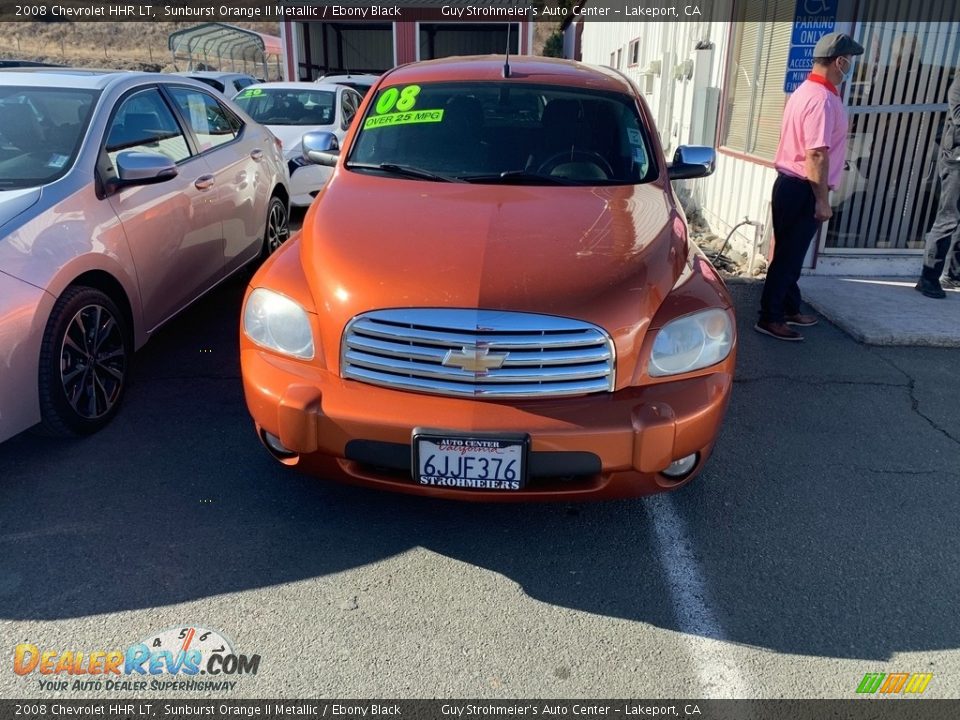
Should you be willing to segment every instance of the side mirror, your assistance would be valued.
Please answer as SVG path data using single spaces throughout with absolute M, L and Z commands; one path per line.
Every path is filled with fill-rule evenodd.
M 668 169 L 668 176 L 670 180 L 689 179 L 709 176 L 715 171 L 716 154 L 714 149 L 707 146 L 692 145 L 677 147 L 673 160 Z
M 118 154 L 116 161 L 118 179 L 113 184 L 115 188 L 154 184 L 167 181 L 177 176 L 178 170 L 173 160 L 161 154 L 135 151 L 125 151 Z
M 311 163 L 326 166 L 335 166 L 339 158 L 339 142 L 334 134 L 326 131 L 312 131 L 304 134 L 302 138 L 302 152 L 304 159 Z

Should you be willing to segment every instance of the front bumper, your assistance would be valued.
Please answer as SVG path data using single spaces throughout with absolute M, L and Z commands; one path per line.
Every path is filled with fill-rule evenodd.
M 568 500 L 610 499 L 646 495 L 672 489 L 687 483 L 700 471 L 712 448 L 729 399 L 735 359 L 734 353 L 707 374 L 682 380 L 572 398 L 529 401 L 494 402 L 402 392 L 343 379 L 331 373 L 244 344 L 240 354 L 246 402 L 262 441 L 266 432 L 278 439 L 289 455 L 270 451 L 281 462 L 329 479 L 420 495 L 475 501 Z M 408 460 L 413 429 L 425 426 L 453 432 L 520 432 L 530 434 L 530 478 L 522 491 L 483 491 L 419 485 L 412 479 Z M 662 474 L 672 461 L 697 453 L 694 470 L 680 480 Z
M 44 329 L 55 299 L 43 290 L 0 271 L 0 442 L 38 423 L 41 419 L 38 391 L 39 358 Z

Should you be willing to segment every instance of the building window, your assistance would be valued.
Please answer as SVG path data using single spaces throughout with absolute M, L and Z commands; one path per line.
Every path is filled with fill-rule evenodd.
M 779 140 L 782 116 L 786 100 L 784 88 L 792 27 L 791 23 L 774 21 L 792 15 L 796 0 L 768 0 L 764 2 L 741 3 L 734 26 L 735 32 L 728 78 L 728 95 L 725 117 L 724 145 L 732 149 L 773 161 Z
M 622 48 L 621 48 L 617 50 L 616 67 L 618 70 L 622 68 Z
M 611 52 L 609 66 L 612 68 L 616 68 L 616 57 L 615 52 Z
M 434 59 L 458 55 L 503 54 L 507 47 L 508 24 L 504 23 L 461 23 L 444 22 L 440 23 L 420 23 L 419 28 L 419 60 Z M 510 52 L 512 56 L 518 54 L 521 30 L 520 23 L 511 23 L 509 36 Z
M 636 39 L 630 42 L 629 48 L 628 61 L 630 66 L 635 66 L 639 64 L 639 52 L 640 40 Z

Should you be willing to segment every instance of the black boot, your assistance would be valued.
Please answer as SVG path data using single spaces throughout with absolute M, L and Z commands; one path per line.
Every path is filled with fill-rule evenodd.
M 914 288 L 925 296 L 930 298 L 941 299 L 946 297 L 946 293 L 941 286 L 939 281 L 929 279 L 925 277 L 921 277 Z

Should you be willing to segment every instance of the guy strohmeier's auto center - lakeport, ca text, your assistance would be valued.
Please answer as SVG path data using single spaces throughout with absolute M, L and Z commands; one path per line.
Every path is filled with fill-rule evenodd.
M 147 20 L 154 19 L 213 20 L 330 19 L 346 18 L 357 19 L 402 18 L 405 6 L 387 3 L 360 6 L 332 4 L 272 4 L 266 1 L 257 3 L 241 0 L 235 4 L 195 3 L 188 5 L 166 5 L 83 2 L 65 4 L 44 2 L 14 5 L 1 12 L 3 20 L 29 19 L 46 17 L 70 20 Z M 541 8 L 529 6 L 507 7 L 453 3 L 441 6 L 439 16 L 454 19 L 467 18 L 490 19 L 503 18 L 560 20 L 568 16 L 617 19 L 624 18 L 698 18 L 703 14 L 697 4 L 667 3 L 659 5 L 625 3 L 621 7 L 607 6 L 588 6 L 568 8 L 546 6 Z

